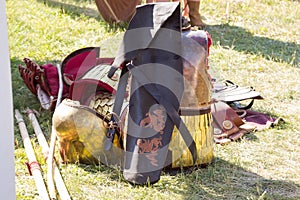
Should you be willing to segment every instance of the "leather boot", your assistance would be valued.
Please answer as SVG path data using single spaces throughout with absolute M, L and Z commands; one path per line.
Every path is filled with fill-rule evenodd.
M 200 1 L 192 1 L 188 0 L 187 3 L 189 7 L 189 15 L 191 26 L 205 27 L 203 26 L 207 25 L 201 20 L 200 10 L 199 12 L 200 6 Z

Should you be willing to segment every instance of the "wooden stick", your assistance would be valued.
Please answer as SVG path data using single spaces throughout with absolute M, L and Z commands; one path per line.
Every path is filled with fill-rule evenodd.
M 47 161 L 48 157 L 49 147 L 47 142 L 36 117 L 34 113 L 31 109 L 27 109 L 26 112 L 32 124 L 33 128 L 39 143 L 41 145 L 44 156 Z M 53 160 L 54 180 L 56 184 L 56 187 L 61 198 L 61 199 L 66 200 L 71 200 L 71 198 L 67 189 L 65 185 L 61 175 L 57 166 L 55 162 L 55 160 Z
M 55 147 L 57 136 L 56 132 L 52 123 L 51 130 L 51 134 L 50 145 L 48 153 L 47 166 L 48 166 L 47 177 L 47 183 L 51 199 L 56 199 L 55 187 L 53 175 L 54 171 L 53 161 L 55 149 Z M 57 100 L 55 109 L 56 108 L 57 108 L 61 101 L 63 89 L 63 85 L 62 74 L 61 69 L 59 64 L 55 67 L 57 67 L 57 69 L 59 80 L 59 88 Z
M 29 160 L 28 164 L 30 172 L 33 176 L 38 190 L 39 195 L 41 199 L 45 200 L 49 199 L 48 191 L 47 191 L 42 175 L 39 163 L 37 162 L 33 147 L 32 146 L 28 133 L 27 129 L 22 116 L 19 111 L 19 110 L 15 109 L 15 117 L 19 126 L 20 131 L 28 159 Z
M 47 164 L 48 168 L 47 175 L 47 183 L 51 199 L 56 199 L 55 186 L 53 176 L 54 169 L 53 164 L 54 163 L 53 160 L 55 148 L 56 140 L 56 133 L 54 128 L 52 124 L 51 129 L 51 134 L 50 145 L 48 155 Z

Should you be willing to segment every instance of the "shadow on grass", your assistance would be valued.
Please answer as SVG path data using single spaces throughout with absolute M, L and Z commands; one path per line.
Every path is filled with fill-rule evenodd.
M 262 56 L 266 59 L 278 62 L 284 62 L 295 66 L 300 67 L 300 45 L 293 42 L 286 42 L 265 37 L 259 36 L 255 36 L 244 28 L 236 26 L 231 26 L 227 24 L 222 24 L 220 25 L 215 25 L 207 26 L 207 29 L 213 38 L 214 44 L 218 44 L 225 48 L 232 49 L 236 51 L 248 53 Z
M 295 200 L 300 198 L 300 185 L 297 184 L 290 181 L 276 180 L 265 178 L 255 173 L 249 171 L 237 165 L 228 162 L 219 158 L 215 158 L 211 164 L 205 167 L 173 170 L 164 170 L 161 177 L 161 181 L 150 186 L 132 186 L 137 193 L 139 188 L 150 187 L 148 192 L 153 194 L 153 190 L 157 193 L 165 193 L 167 190 L 171 197 L 175 195 L 179 195 L 180 199 L 184 199 L 188 200 L 193 199 L 207 199 L 211 200 L 230 199 L 273 199 L 277 200 L 286 199 Z M 102 165 L 90 166 L 92 165 L 80 165 L 78 166 L 91 173 L 100 173 L 106 176 L 107 181 L 114 185 L 117 183 L 124 183 L 124 187 L 128 186 L 122 175 L 122 173 L 118 168 L 113 169 Z
M 124 22 L 125 23 L 118 23 L 120 24 L 113 23 L 109 23 L 105 22 L 98 11 L 98 10 L 93 9 L 84 7 L 80 7 L 78 6 L 65 3 L 59 2 L 52 0 L 38 0 L 36 1 L 41 2 L 48 6 L 56 8 L 60 8 L 61 12 L 69 15 L 72 17 L 83 15 L 87 16 L 87 17 L 96 19 L 99 23 L 100 21 L 101 26 L 105 27 L 108 32 L 115 31 L 119 29 L 125 30 L 127 28 L 128 24 Z M 76 0 L 78 1 L 80 0 Z M 84 1 L 86 0 L 82 0 Z
M 176 182 L 168 183 L 164 180 L 158 188 L 159 189 L 169 189 L 163 186 L 167 184 L 172 184 L 173 192 L 182 195 L 183 199 L 260 199 L 300 199 L 300 186 L 292 182 L 286 181 L 267 179 L 255 173 L 250 172 L 239 166 L 230 163 L 220 158 L 215 158 L 212 164 L 204 168 L 199 168 L 192 171 L 183 171 L 173 176 Z M 168 176 L 169 172 L 164 175 Z
M 82 7 L 77 6 L 69 4 L 56 1 L 52 0 L 37 0 L 37 2 L 41 2 L 48 6 L 55 8 L 60 8 L 62 13 L 66 13 L 71 15 L 72 16 L 78 16 L 83 14 L 89 17 L 94 18 L 98 21 L 103 21 L 102 17 L 100 16 L 98 11 L 90 8 Z

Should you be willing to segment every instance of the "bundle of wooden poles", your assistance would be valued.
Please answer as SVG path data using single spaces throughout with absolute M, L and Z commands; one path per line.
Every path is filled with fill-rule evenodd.
M 29 170 L 30 175 L 32 175 L 35 181 L 36 185 L 40 198 L 40 199 L 45 200 L 50 199 L 52 200 L 57 199 L 57 193 L 62 200 L 67 200 L 71 199 L 71 198 L 55 161 L 48 156 L 49 148 L 48 143 L 41 129 L 35 114 L 32 109 L 27 109 L 26 112 L 34 129 L 35 135 L 42 150 L 45 160 L 51 159 L 49 160 L 52 161 L 53 169 L 50 169 L 53 174 L 53 178 L 56 185 L 56 192 L 52 185 L 46 187 L 43 176 L 42 171 L 41 167 L 36 158 L 33 146 L 32 146 L 31 142 L 26 125 L 22 116 L 19 110 L 15 110 L 15 117 L 18 124 L 24 145 L 25 149 L 28 159 L 27 166 Z

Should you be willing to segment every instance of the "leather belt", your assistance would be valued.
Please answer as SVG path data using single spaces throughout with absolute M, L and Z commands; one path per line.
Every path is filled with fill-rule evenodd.
M 211 106 L 209 105 L 208 107 L 200 108 L 194 108 L 184 107 L 180 107 L 179 112 L 178 112 L 180 116 L 193 116 L 207 114 L 211 112 Z

